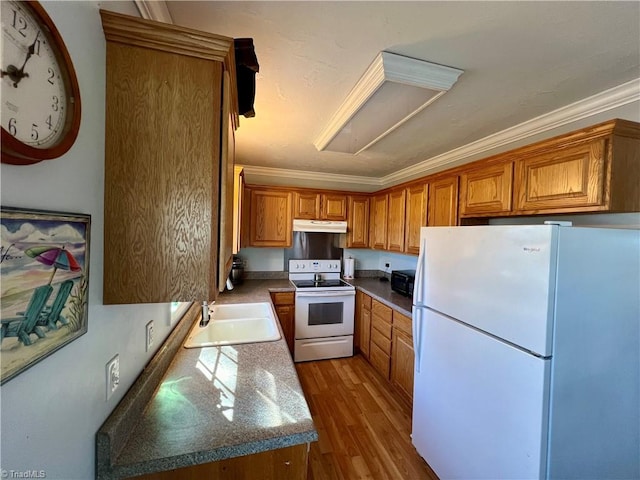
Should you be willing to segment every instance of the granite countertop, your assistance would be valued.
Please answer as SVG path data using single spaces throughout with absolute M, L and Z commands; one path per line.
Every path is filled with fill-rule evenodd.
M 377 278 L 354 278 L 346 281 L 376 299 L 390 307 L 409 317 L 412 315 L 412 302 L 411 298 L 402 295 L 391 290 L 389 281 L 381 281 Z
M 120 478 L 162 471 L 316 441 L 317 433 L 284 337 L 273 342 L 190 349 L 181 346 L 194 321 L 192 317 L 188 326 L 177 325 L 184 333 L 166 342 L 180 342 L 171 361 L 139 415 L 130 413 L 138 399 L 129 397 L 132 392 L 143 395 L 144 391 L 134 385 L 99 431 L 97 439 L 97 478 Z M 219 296 L 216 303 L 242 303 L 270 301 L 269 292 L 293 290 L 288 280 L 251 280 Z

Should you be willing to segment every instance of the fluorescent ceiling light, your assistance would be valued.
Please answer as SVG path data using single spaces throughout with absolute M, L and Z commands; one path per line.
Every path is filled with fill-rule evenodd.
M 451 88 L 463 71 L 461 70 L 383 51 L 379 53 L 373 62 L 349 94 L 329 123 L 314 143 L 319 151 L 325 150 L 357 154 L 368 148 L 396 129 L 433 102 Z

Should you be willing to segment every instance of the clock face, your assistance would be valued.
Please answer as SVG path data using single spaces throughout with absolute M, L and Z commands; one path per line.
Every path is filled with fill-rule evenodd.
M 58 156 L 70 148 L 77 134 L 77 124 L 74 132 L 69 130 L 75 115 L 79 116 L 79 95 L 73 91 L 72 78 L 77 91 L 75 75 L 62 40 L 50 20 L 39 5 L 32 5 L 18 1 L 0 1 L 2 29 L 1 83 L 1 121 L 3 132 L 3 154 L 16 155 L 20 161 L 11 163 L 28 163 Z M 5 149 L 5 139 L 9 145 Z

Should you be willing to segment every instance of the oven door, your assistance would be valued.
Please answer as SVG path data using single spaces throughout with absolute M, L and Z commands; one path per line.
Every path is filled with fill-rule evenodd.
M 335 336 L 353 335 L 354 327 L 355 295 L 355 290 L 325 291 L 304 291 L 297 290 L 295 296 L 295 338 L 300 339 L 330 337 Z

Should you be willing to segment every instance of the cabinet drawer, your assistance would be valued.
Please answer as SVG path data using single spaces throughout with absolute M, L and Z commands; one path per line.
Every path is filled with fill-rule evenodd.
M 391 324 L 392 322 L 392 309 L 376 300 L 372 300 L 372 314 L 379 316 L 383 320 Z
M 390 373 L 390 356 L 385 353 L 374 343 L 372 342 L 370 346 L 370 361 L 374 368 L 386 378 L 389 379 Z
M 274 305 L 294 305 L 294 292 L 272 292 L 271 295 Z
M 412 337 L 412 319 L 394 310 L 393 315 L 393 327 L 405 333 L 410 337 Z
M 371 341 L 377 345 L 382 351 L 389 355 L 391 354 L 391 339 L 390 339 L 383 335 L 380 331 L 375 328 L 371 329 Z
M 386 322 L 383 318 L 379 316 L 374 313 L 372 316 L 372 328 L 377 330 L 384 336 L 389 339 L 391 339 L 391 335 L 392 327 L 391 323 Z

